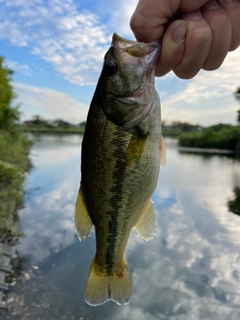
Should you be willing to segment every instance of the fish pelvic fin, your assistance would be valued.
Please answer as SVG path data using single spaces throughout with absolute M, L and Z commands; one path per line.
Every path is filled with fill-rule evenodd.
M 161 135 L 159 147 L 160 157 L 160 162 L 162 166 L 165 166 L 166 164 L 166 153 L 165 146 L 163 138 L 163 136 Z
M 87 209 L 82 186 L 81 186 L 79 190 L 78 195 L 75 206 L 75 225 L 77 230 L 78 236 L 80 241 L 85 240 L 90 232 L 92 227 L 92 222 Z
M 97 306 L 103 304 L 108 301 L 111 300 L 120 305 L 124 304 L 128 304 L 131 299 L 132 293 L 132 282 L 130 276 L 128 272 L 127 265 L 126 261 L 123 261 L 123 268 L 120 273 L 102 274 L 98 271 L 98 266 L 95 257 L 90 268 L 89 276 L 87 282 L 85 290 L 85 294 L 84 298 L 87 303 L 92 306 Z
M 135 224 L 135 228 L 142 238 L 144 238 L 146 241 L 151 240 L 156 233 L 157 227 L 157 219 L 155 211 L 152 202 L 151 198 L 147 203 L 136 225 Z

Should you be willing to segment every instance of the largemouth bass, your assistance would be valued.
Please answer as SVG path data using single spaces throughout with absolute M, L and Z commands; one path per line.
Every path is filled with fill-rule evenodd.
M 164 146 L 161 134 L 160 100 L 154 85 L 155 67 L 160 51 L 160 45 L 157 41 L 147 44 L 124 39 L 114 33 L 111 47 L 106 53 L 102 71 L 90 107 L 82 144 L 81 171 L 81 182 L 75 209 L 75 219 L 76 227 L 80 240 L 85 240 L 94 224 L 96 236 L 96 255 L 91 265 L 85 291 L 85 301 L 91 305 L 99 305 L 111 300 L 119 304 L 126 304 L 130 301 L 132 293 L 132 285 L 124 255 L 125 250 L 131 230 L 135 228 L 142 237 L 147 240 L 151 238 L 156 231 L 156 217 L 152 203 L 151 196 L 156 187 L 159 173 L 160 161 L 164 162 Z

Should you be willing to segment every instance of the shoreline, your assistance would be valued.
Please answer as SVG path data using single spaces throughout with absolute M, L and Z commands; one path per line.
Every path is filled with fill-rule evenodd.
M 82 134 L 84 133 L 84 129 L 78 129 L 80 130 L 72 129 L 67 130 L 65 129 L 56 129 L 58 130 L 50 129 L 46 128 L 45 130 L 44 128 L 38 129 L 33 128 L 25 129 L 25 128 L 20 130 L 24 133 L 39 133 L 43 134 L 47 133 L 47 134 L 51 133 L 58 134 Z
M 205 148 L 191 147 L 178 147 L 178 151 L 180 152 L 195 153 L 201 153 L 216 154 L 220 154 L 233 155 L 236 153 L 232 150 L 224 149 Z

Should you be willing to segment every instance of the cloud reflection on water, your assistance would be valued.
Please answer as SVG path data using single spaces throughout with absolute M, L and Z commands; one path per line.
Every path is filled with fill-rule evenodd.
M 227 207 L 227 201 L 232 194 L 234 180 L 240 164 L 231 159 L 215 156 L 205 158 L 199 155 L 179 154 L 171 139 L 166 139 L 167 151 L 167 166 L 161 170 L 159 182 L 153 197 L 158 216 L 158 233 L 152 241 L 145 242 L 134 230 L 130 237 L 126 254 L 134 286 L 133 298 L 129 305 L 120 308 L 111 303 L 97 308 L 86 307 L 93 316 L 100 315 L 107 311 L 111 320 L 134 319 L 146 319 L 150 320 L 163 319 L 177 320 L 206 319 L 240 319 L 240 255 L 239 251 L 240 237 L 240 222 L 239 217 L 230 213 Z M 54 141 L 48 141 L 43 153 L 37 142 L 33 148 L 33 154 L 38 154 L 34 161 L 38 173 L 44 181 L 46 169 L 48 173 L 52 172 L 53 186 L 52 190 L 42 188 L 34 193 L 31 200 L 21 212 L 23 230 L 26 235 L 20 246 L 23 253 L 29 255 L 33 262 L 41 263 L 48 257 L 55 254 L 72 245 L 76 240 L 73 218 L 74 204 L 79 184 L 79 156 L 80 140 L 69 147 L 67 142 L 72 140 L 68 137 L 57 146 L 58 154 L 57 158 L 52 151 L 56 146 Z M 94 243 L 88 239 L 85 244 L 78 245 L 82 253 L 90 251 L 94 253 Z M 39 183 L 29 176 L 30 181 L 29 190 Z M 77 262 L 72 260 L 73 265 Z
M 23 227 L 26 237 L 22 239 L 20 248 L 24 254 L 30 255 L 34 262 L 39 262 L 46 258 L 53 252 L 58 252 L 74 242 L 75 230 L 73 216 L 74 208 L 74 204 L 78 189 L 80 180 L 80 154 L 81 136 L 59 136 L 52 140 L 52 136 L 44 135 L 39 139 L 35 143 L 31 151 L 34 168 L 29 177 L 27 184 L 27 190 L 30 194 L 30 201 L 27 201 L 25 207 L 20 213 Z M 51 182 L 51 188 L 49 191 L 49 179 Z M 40 188 L 32 192 L 31 189 Z M 72 171 L 73 166 L 76 170 Z

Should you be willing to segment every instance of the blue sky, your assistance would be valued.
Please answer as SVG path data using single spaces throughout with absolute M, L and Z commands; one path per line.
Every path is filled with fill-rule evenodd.
M 104 54 L 110 45 L 113 32 L 130 39 L 135 39 L 129 27 L 130 18 L 138 0 L 117 1 L 107 0 L 102 1 L 98 0 L 31 0 L 0 0 L 0 55 L 5 57 L 6 64 L 15 71 L 14 80 L 14 87 L 18 97 L 17 102 L 21 103 L 22 120 L 28 119 L 37 114 L 49 119 L 62 118 L 75 124 L 85 120 L 89 106 L 101 69 Z M 172 73 L 155 81 L 162 101 L 162 117 L 166 122 L 177 120 L 208 125 L 220 122 L 236 124 L 236 118 L 238 105 L 233 96 L 233 92 L 240 83 L 240 48 L 229 55 L 220 69 L 210 72 L 201 71 L 194 79 L 188 81 L 179 79 Z

